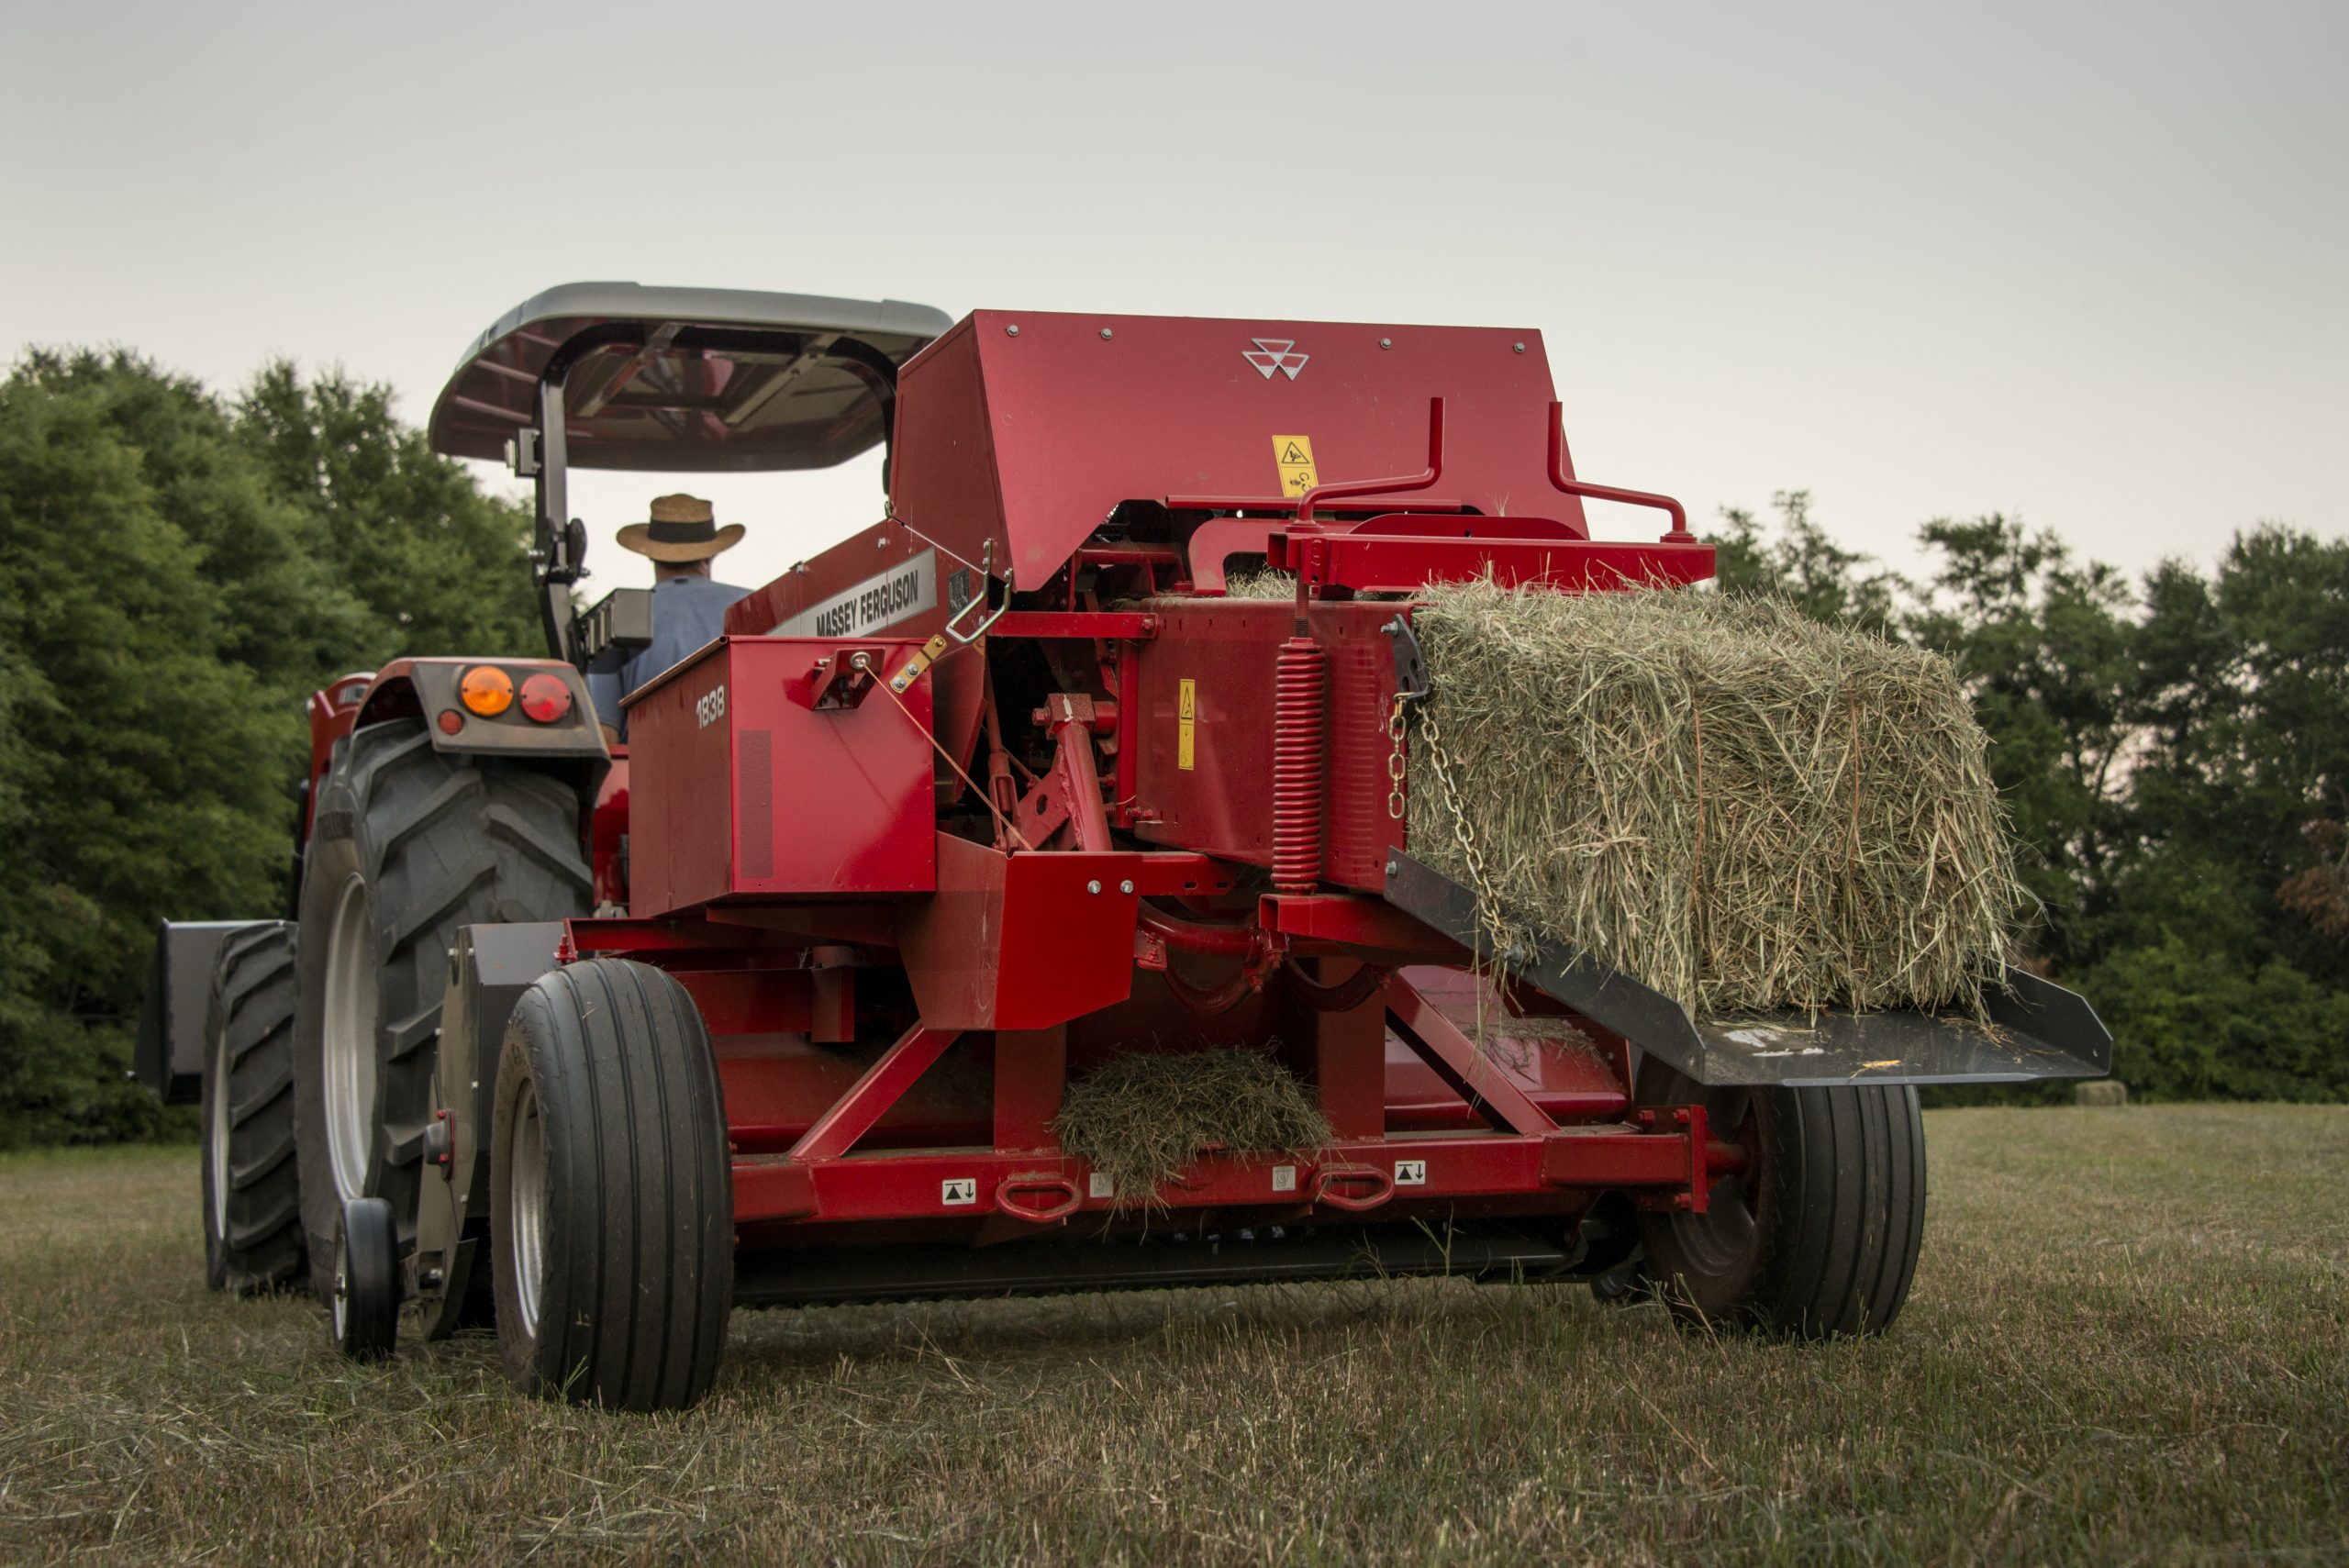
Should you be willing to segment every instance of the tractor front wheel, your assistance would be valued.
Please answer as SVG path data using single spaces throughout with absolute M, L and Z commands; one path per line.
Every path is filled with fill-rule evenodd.
M 516 1003 L 500 1058 L 491 1135 L 491 1224 L 497 1329 L 508 1377 L 521 1392 L 636 1411 L 685 1408 L 707 1393 L 723 1351 L 733 1277 L 732 1195 L 725 1116 L 714 1056 L 696 1007 L 682 985 L 663 970 L 629 961 L 598 960 L 573 963 L 543 975 Z
M 1642 1106 L 1705 1105 L 1712 1139 L 1741 1146 L 1743 1169 L 1715 1178 L 1707 1212 L 1650 1211 L 1640 1217 L 1645 1270 L 1655 1290 L 1683 1322 L 1812 1339 L 1880 1332 L 1892 1323 L 1905 1302 L 1921 1241 L 1926 1178 L 1923 1136 L 1917 1093 L 1909 1086 L 1706 1088 L 1652 1057 L 1642 1067 L 1636 1097 Z

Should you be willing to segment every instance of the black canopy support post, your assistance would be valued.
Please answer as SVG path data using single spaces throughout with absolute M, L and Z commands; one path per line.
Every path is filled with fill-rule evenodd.
M 571 559 L 573 540 L 567 505 L 567 450 L 563 381 L 559 368 L 540 383 L 536 490 L 537 510 L 531 580 L 540 595 L 541 617 L 551 657 L 569 662 L 570 587 L 578 578 L 578 563 Z

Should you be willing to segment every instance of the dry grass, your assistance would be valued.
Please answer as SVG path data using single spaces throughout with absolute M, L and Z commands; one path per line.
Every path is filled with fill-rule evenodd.
M 2343 1562 L 2349 1540 L 2349 1235 L 2337 1184 L 2349 1158 L 2349 1111 L 2329 1107 L 1953 1110 L 1929 1115 L 1933 1190 L 1925 1253 L 1909 1313 L 1887 1340 L 1809 1350 L 1676 1334 L 1655 1309 L 1603 1310 L 1578 1289 L 1414 1282 L 741 1314 L 712 1401 L 684 1418 L 632 1418 L 519 1401 L 505 1391 L 489 1340 L 407 1348 L 387 1368 L 355 1370 L 331 1356 L 314 1305 L 225 1299 L 201 1289 L 194 1154 L 170 1151 L 0 1159 L 0 1562 L 68 1557 L 262 1562 L 683 1559 L 808 1562 Z
M 1113 1183 L 1120 1209 L 1156 1204 L 1158 1185 L 1186 1171 L 1203 1150 L 1303 1154 L 1330 1142 L 1333 1133 L 1311 1095 L 1280 1062 L 1259 1051 L 1226 1049 L 1179 1052 L 1130 1052 L 1116 1057 L 1069 1086 L 1054 1127 L 1064 1149 L 1086 1159 Z
M 1295 597 L 1297 584 L 1296 574 L 1273 568 L 1259 562 L 1232 571 L 1227 575 L 1226 597 L 1238 600 L 1289 600 Z
M 1425 860 L 1471 882 L 1462 823 L 1474 832 L 1503 940 L 1586 952 L 1673 996 L 1698 1016 L 1727 1017 L 1780 1007 L 1955 1006 L 1979 1012 L 1981 986 L 1997 979 L 2022 896 L 1978 725 L 1947 661 L 1868 634 L 1819 626 L 1776 602 L 1693 592 L 1511 593 L 1477 582 L 1430 585 L 1416 621 L 1435 688 L 1410 756 L 1410 843 Z M 1435 766 L 1438 732 L 1451 787 Z

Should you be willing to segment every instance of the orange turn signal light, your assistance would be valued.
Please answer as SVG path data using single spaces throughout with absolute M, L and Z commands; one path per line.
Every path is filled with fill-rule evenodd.
M 465 672 L 460 683 L 459 694 L 463 706 L 473 714 L 486 717 L 502 714 L 512 705 L 514 698 L 513 682 L 507 673 L 493 666 L 474 666 Z

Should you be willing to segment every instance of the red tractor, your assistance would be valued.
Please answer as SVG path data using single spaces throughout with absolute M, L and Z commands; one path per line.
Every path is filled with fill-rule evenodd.
M 165 929 L 144 1062 L 153 1082 L 204 1095 L 207 1235 L 215 1284 L 253 1288 L 308 1267 L 351 1352 L 388 1352 L 404 1315 L 426 1339 L 493 1315 L 518 1387 L 636 1409 L 688 1406 L 711 1385 L 730 1307 L 1419 1273 L 1620 1282 L 1641 1257 L 1687 1313 L 1806 1336 L 1879 1330 L 1900 1311 L 1920 1239 L 1925 1169 L 1915 1084 L 2099 1074 L 2110 1040 L 2079 997 L 2012 970 L 1986 1025 L 1905 1012 L 1716 1026 L 1585 956 L 1490 951 L 1474 895 L 1414 857 L 1400 807 L 1414 702 L 1427 694 L 1410 599 L 1426 583 L 1479 577 L 1565 593 L 1709 577 L 1714 559 L 1671 501 L 1575 477 L 1540 336 L 1525 331 L 978 311 L 959 322 L 903 304 L 582 284 L 542 294 L 484 333 L 440 396 L 429 432 L 441 453 L 507 459 L 536 484 L 549 659 L 406 659 L 317 693 L 293 922 Z M 886 444 L 882 517 L 740 601 L 717 639 L 629 697 L 629 745 L 605 748 L 581 673 L 646 638 L 647 595 L 625 589 L 573 616 L 584 534 L 564 503 L 567 470 L 759 471 L 827 466 Z M 1311 1151 L 1211 1149 L 1151 1194 L 1122 1193 L 1055 1134 L 1066 1086 L 1123 1052 L 1267 1050 L 1312 1093 L 1332 1138 Z M 1586 497 L 1663 509 L 1654 543 L 1591 539 Z M 1227 597 L 1229 573 L 1267 565 L 1294 574 L 1293 600 Z M 1480 1018 L 1524 1032 L 1520 1051 L 1482 1049 Z

